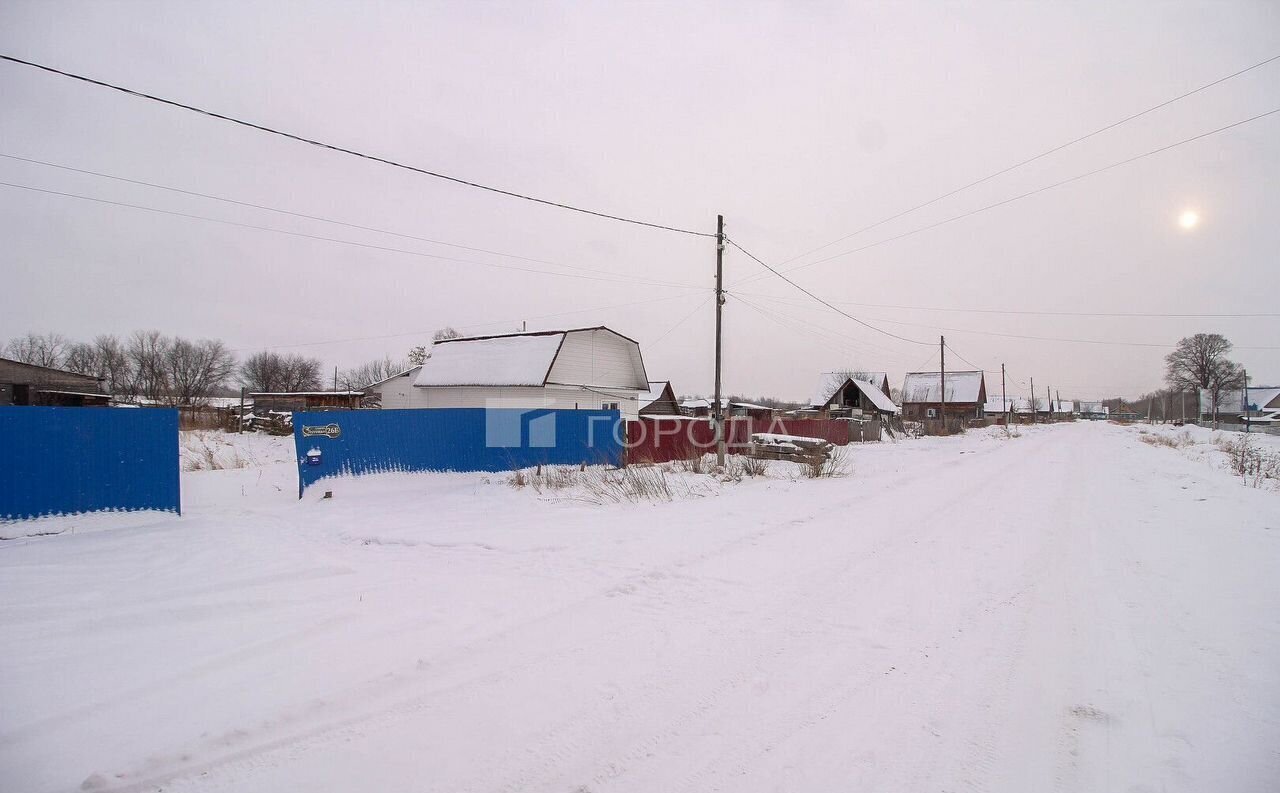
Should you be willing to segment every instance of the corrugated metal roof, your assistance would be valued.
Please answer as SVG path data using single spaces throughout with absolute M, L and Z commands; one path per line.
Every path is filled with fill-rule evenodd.
M 945 375 L 946 403 L 979 403 L 984 380 L 982 371 L 947 371 Z M 917 372 L 907 374 L 904 381 L 902 396 L 903 403 L 938 403 L 943 401 L 940 393 L 942 376 L 941 372 Z

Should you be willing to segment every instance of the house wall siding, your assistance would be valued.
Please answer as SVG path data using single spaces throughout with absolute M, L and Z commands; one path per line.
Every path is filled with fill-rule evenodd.
M 414 369 L 409 372 L 391 379 L 371 389 L 370 392 L 377 392 L 381 394 L 381 408 L 386 409 L 409 409 L 426 407 L 424 389 L 416 389 L 413 384 L 419 370 Z
M 430 387 L 416 387 L 420 395 L 417 403 L 409 406 L 421 408 L 496 408 L 590 410 L 601 410 L 604 402 L 617 402 L 623 419 L 634 420 L 638 418 L 636 392 L 616 389 L 590 389 L 574 386 L 521 387 Z
M 611 332 L 602 330 L 586 330 L 567 333 L 547 379 L 551 383 L 570 383 L 604 387 L 634 388 L 638 390 L 647 390 L 648 386 L 639 357 L 637 345 Z

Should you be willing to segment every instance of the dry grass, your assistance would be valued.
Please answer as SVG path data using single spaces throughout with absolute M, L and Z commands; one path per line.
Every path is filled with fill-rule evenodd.
M 1154 433 L 1144 430 L 1139 430 L 1139 440 L 1150 445 L 1176 449 L 1192 446 L 1195 442 L 1189 432 L 1183 432 L 1173 436 L 1158 433 Z
M 250 462 L 242 457 L 237 449 L 230 444 L 219 440 L 220 431 L 190 431 L 182 438 L 181 443 L 190 456 L 183 461 L 182 469 L 186 471 L 239 469 L 249 467 Z
M 1280 481 L 1280 454 L 1266 449 L 1260 448 L 1249 434 L 1241 434 L 1233 438 L 1219 438 L 1216 442 L 1219 448 L 1227 455 L 1229 468 L 1234 475 L 1239 476 L 1246 485 L 1257 488 L 1269 483 Z
M 831 451 L 830 455 L 824 458 L 815 458 L 801 464 L 801 470 L 805 478 L 815 479 L 820 478 L 835 478 L 849 475 L 849 467 L 846 453 L 843 448 L 837 447 Z

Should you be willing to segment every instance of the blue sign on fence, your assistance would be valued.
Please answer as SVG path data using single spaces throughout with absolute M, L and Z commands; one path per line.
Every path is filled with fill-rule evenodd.
M 543 464 L 620 464 L 622 457 L 621 419 L 618 410 L 583 410 L 450 408 L 442 409 L 338 411 L 292 414 L 299 469 L 299 495 L 316 480 L 337 475 L 406 471 L 503 471 Z
M 23 406 L 0 408 L 0 447 L 4 458 L 0 466 L 0 519 L 16 519 L 107 510 L 159 510 L 180 512 L 178 417 L 177 410 Z

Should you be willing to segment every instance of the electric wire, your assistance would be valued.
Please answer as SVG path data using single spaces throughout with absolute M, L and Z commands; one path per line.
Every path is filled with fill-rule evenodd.
M 726 236 L 724 240 L 733 246 L 781 279 L 818 302 L 839 314 L 861 325 L 884 335 L 909 343 L 921 345 L 932 343 L 914 340 L 882 329 L 868 323 L 842 310 L 786 276 L 782 273 L 770 266 L 744 248 L 734 240 Z
M 380 245 L 259 225 L 130 203 L 8 182 L 0 180 L 0 186 L 31 191 L 85 201 L 134 209 L 165 215 L 192 219 L 290 236 L 382 251 L 421 257 L 469 265 L 532 273 L 551 276 L 639 285 L 687 289 L 702 289 L 703 287 L 675 283 L 553 271 L 463 259 L 407 249 Z
M 923 226 L 855 248 L 790 268 L 786 272 L 790 273 L 900 240 L 1022 200 L 1155 155 L 1192 142 L 1280 113 L 1280 108 L 1276 108 L 1148 151 L 999 201 Z M 735 287 L 764 278 L 767 274 L 759 273 L 737 283 Z M 776 269 L 766 266 L 769 271 L 778 274 Z
M 861 234 L 991 180 L 1139 118 L 1280 59 L 1280 55 L 1275 55 L 1225 76 L 1113 122 L 1066 142 L 949 191 L 831 241 L 781 262 L 779 267 L 828 247 Z
M 382 234 L 464 250 L 534 263 L 592 272 L 607 272 L 600 269 L 568 264 L 471 246 L 320 216 L 162 184 L 10 154 L 0 152 L 1 158 L 102 178 L 245 207 Z
M 0 54 L 0 60 L 33 68 L 57 75 L 224 121 L 324 149 L 356 157 L 457 184 L 518 199 L 610 220 L 667 231 L 702 237 L 714 237 L 715 233 L 709 233 L 626 217 L 508 190 L 445 174 L 384 157 L 325 142 L 174 100 L 168 99 L 108 82 L 5 54 Z

